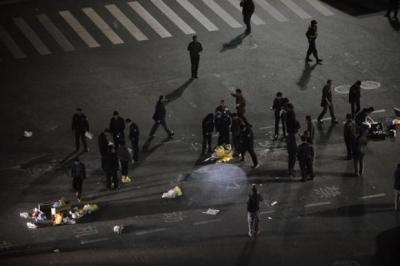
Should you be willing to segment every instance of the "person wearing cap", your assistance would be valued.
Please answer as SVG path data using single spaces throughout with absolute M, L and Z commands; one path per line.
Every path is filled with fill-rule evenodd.
M 192 38 L 192 40 L 189 44 L 187 48 L 188 52 L 189 51 L 191 63 L 191 79 L 198 78 L 198 70 L 200 58 L 200 51 L 201 53 L 203 49 L 201 44 L 202 43 L 198 42 L 197 37 L 195 34 Z
M 317 119 L 319 124 L 323 124 L 322 118 L 323 118 L 329 108 L 329 110 L 331 118 L 331 122 L 332 124 L 336 124 L 338 123 L 335 116 L 334 111 L 334 109 L 332 99 L 332 80 L 327 80 L 327 82 L 323 88 L 322 91 L 322 95 L 321 102 L 320 106 L 324 108 L 323 109 Z
M 400 163 L 399 163 L 394 173 L 394 187 L 395 193 L 394 206 L 396 211 L 400 210 L 399 209 L 400 193 Z
M 83 113 L 81 108 L 76 108 L 76 112 L 73 116 L 72 121 L 72 130 L 75 134 L 75 144 L 76 150 L 77 152 L 80 148 L 80 142 L 82 142 L 84 146 L 84 151 L 87 152 L 88 150 L 87 144 L 85 136 L 85 132 L 89 131 L 89 123 L 87 118 L 85 114 Z
M 78 157 L 77 157 L 75 158 L 74 159 L 73 164 L 71 168 L 71 175 L 73 179 L 73 184 L 72 184 L 75 191 L 75 194 L 79 202 L 80 200 L 81 202 L 81 197 L 83 181 L 86 177 L 86 173 L 85 166 L 82 162 L 81 163 Z
M 312 20 L 310 25 L 306 33 L 306 36 L 308 40 L 309 46 L 307 52 L 306 58 L 306 62 L 311 62 L 310 55 L 312 54 L 315 58 L 317 64 L 320 64 L 323 60 L 318 57 L 318 52 L 316 48 L 316 41 L 318 33 L 317 32 L 317 22 L 316 20 Z
M 255 6 L 253 2 L 253 0 L 243 0 L 240 3 L 241 8 L 242 6 L 242 10 L 243 20 L 246 26 L 245 34 L 247 35 L 251 33 L 251 17 L 253 14 L 255 10 Z
M 360 111 L 360 107 L 361 89 L 361 81 L 358 80 L 350 87 L 349 92 L 349 102 L 351 106 L 351 113 L 352 117 L 356 117 L 354 116 Z
M 131 142 L 131 146 L 133 155 L 133 158 L 134 162 L 137 162 L 139 158 L 139 139 L 140 133 L 138 125 L 132 121 L 129 118 L 125 120 L 127 127 L 128 125 L 129 132 L 128 137 Z
M 113 135 L 114 141 L 115 146 L 118 146 L 120 143 L 125 141 L 124 135 L 125 123 L 124 119 L 123 118 L 119 116 L 119 112 L 118 111 L 114 111 L 113 113 L 113 117 L 110 120 L 109 129 Z
M 263 197 L 258 193 L 257 188 L 255 184 L 253 184 L 251 188 L 251 192 L 248 197 L 247 204 L 247 208 L 248 216 L 247 214 L 248 224 L 248 233 L 249 237 L 252 237 L 258 234 L 259 234 L 259 204 L 262 200 L 263 202 Z
M 162 95 L 160 95 L 158 100 L 156 104 L 155 111 L 152 118 L 155 122 L 150 132 L 149 137 L 154 137 L 154 135 L 159 126 L 161 125 L 164 129 L 168 135 L 169 139 L 170 138 L 174 136 L 174 132 L 169 129 L 167 125 L 165 120 L 166 116 L 166 112 L 165 103 L 169 101 Z

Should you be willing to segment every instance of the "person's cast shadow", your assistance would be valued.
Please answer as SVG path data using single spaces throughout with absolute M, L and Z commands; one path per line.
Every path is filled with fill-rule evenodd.
M 242 33 L 240 34 L 228 42 L 223 44 L 221 49 L 220 51 L 221 53 L 226 51 L 229 50 L 236 49 L 243 41 L 248 35 L 244 34 L 246 33 Z
M 315 69 L 318 64 L 316 63 L 315 62 L 312 66 L 309 62 L 305 62 L 304 68 L 301 76 L 297 84 L 300 88 L 301 90 L 305 90 L 306 89 L 310 79 L 312 71 Z

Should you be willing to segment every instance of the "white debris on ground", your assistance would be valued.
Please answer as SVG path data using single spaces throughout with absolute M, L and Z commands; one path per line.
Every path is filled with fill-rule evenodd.
M 179 197 L 183 195 L 183 193 L 180 187 L 176 186 L 172 189 L 171 189 L 167 192 L 162 194 L 162 198 L 174 198 Z
M 217 215 L 220 211 L 221 210 L 213 209 L 209 208 L 206 212 L 201 212 L 204 214 L 213 215 Z

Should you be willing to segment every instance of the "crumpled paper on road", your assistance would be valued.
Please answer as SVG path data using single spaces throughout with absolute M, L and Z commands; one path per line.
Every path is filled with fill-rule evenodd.
M 213 215 L 217 215 L 220 211 L 221 210 L 213 209 L 209 208 L 206 212 L 201 212 L 204 214 Z

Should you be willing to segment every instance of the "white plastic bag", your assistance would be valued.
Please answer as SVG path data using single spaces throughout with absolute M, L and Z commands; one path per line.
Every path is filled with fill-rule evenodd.
M 201 212 L 204 214 L 213 215 L 217 215 L 220 211 L 221 210 L 213 209 L 209 208 L 206 212 Z
M 26 224 L 29 229 L 36 229 L 37 227 L 38 226 L 30 222 L 27 222 Z
M 85 137 L 90 140 L 94 139 L 93 138 L 93 133 L 92 133 L 88 131 L 85 132 Z
M 20 215 L 21 218 L 27 219 L 29 216 L 30 215 L 26 212 L 21 212 Z

